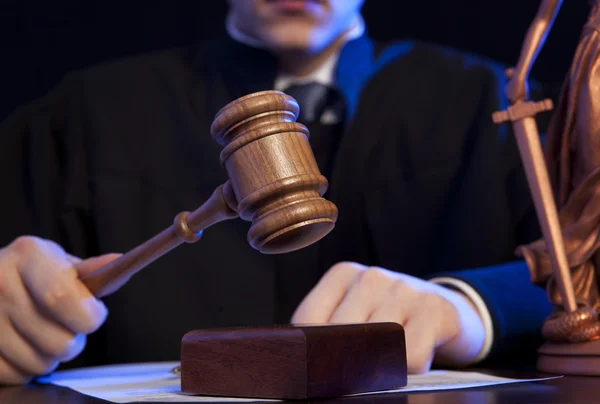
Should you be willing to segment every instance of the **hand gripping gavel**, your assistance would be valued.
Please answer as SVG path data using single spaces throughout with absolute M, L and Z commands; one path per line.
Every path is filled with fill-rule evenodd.
M 258 251 L 267 254 L 286 253 L 306 247 L 321 239 L 334 228 L 338 213 L 337 206 L 322 197 L 328 186 L 328 180 L 321 175 L 308 140 L 310 132 L 303 124 L 296 122 L 300 108 L 295 99 L 279 91 L 263 91 L 242 97 L 227 105 L 218 112 L 211 126 L 212 137 L 223 147 L 220 160 L 228 175 L 228 181 L 217 187 L 209 199 L 194 212 L 179 212 L 170 227 L 103 267 L 80 278 L 96 297 L 101 297 L 113 292 L 136 273 L 183 242 L 192 243 L 200 239 L 203 230 L 218 222 L 239 217 L 252 223 L 247 236 L 249 244 Z

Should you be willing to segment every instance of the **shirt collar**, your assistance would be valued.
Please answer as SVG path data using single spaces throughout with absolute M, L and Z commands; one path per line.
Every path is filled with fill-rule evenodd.
M 277 74 L 274 85 L 274 89 L 279 90 L 283 90 L 294 84 L 300 84 L 310 82 L 316 82 L 331 86 L 335 83 L 335 67 L 339 57 L 339 53 L 335 53 L 328 59 L 316 70 L 308 76 L 300 77 L 296 77 L 284 74 Z M 231 15 L 228 15 L 226 21 L 226 28 L 229 35 L 235 40 L 248 46 L 260 49 L 265 49 L 264 45 L 260 40 L 251 37 L 245 34 L 238 29 L 233 22 Z M 345 35 L 345 41 L 348 42 L 362 36 L 365 32 L 365 25 L 363 17 L 359 14 L 356 18 L 350 30 Z

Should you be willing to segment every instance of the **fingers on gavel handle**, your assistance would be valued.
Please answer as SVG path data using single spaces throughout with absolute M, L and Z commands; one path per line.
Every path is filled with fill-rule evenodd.
M 237 213 L 233 208 L 235 204 L 235 197 L 228 182 L 216 188 L 208 200 L 194 212 L 181 212 L 176 216 L 172 225 L 147 241 L 131 250 L 117 259 L 91 273 L 79 278 L 97 298 L 102 297 L 114 292 L 122 286 L 136 273 L 174 248 L 185 242 L 190 243 L 196 242 L 201 238 L 203 230 L 218 222 L 238 217 Z
M 81 278 L 82 281 L 94 295 L 99 298 L 105 296 L 114 292 L 122 286 L 136 273 L 172 249 L 186 241 L 186 240 L 179 235 L 177 225 L 174 224 L 163 231 L 115 260 L 93 272 Z M 176 217 L 180 218 L 184 215 L 180 214 Z

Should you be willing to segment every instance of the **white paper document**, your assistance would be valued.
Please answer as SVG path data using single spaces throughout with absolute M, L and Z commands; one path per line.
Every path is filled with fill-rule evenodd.
M 260 399 L 216 397 L 188 395 L 180 391 L 180 378 L 169 371 L 179 362 L 162 362 L 155 363 L 131 364 L 84 368 L 72 370 L 58 371 L 51 375 L 37 379 L 41 383 L 52 384 L 70 388 L 83 394 L 116 403 L 143 402 L 208 402 L 225 401 L 229 402 L 280 401 Z M 407 386 L 400 389 L 369 393 L 362 393 L 356 395 L 375 394 L 382 394 L 423 391 L 445 390 L 460 389 L 493 385 L 535 381 L 545 380 L 554 378 L 517 379 L 498 377 L 476 372 L 435 370 L 424 374 L 414 375 L 409 375 Z

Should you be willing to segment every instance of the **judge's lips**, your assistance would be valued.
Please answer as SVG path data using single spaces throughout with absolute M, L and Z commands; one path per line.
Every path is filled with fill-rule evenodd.
M 327 2 L 323 0 L 266 0 L 267 5 L 279 12 L 288 13 L 303 13 L 320 10 L 327 5 Z

